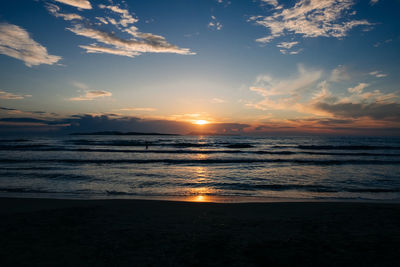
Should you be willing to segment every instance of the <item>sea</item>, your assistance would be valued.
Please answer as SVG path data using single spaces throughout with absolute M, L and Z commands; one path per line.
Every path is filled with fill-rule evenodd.
M 379 201 L 400 202 L 400 137 L 288 136 L 257 137 L 251 136 L 188 136 L 148 135 L 64 135 L 62 136 L 17 136 L 0 138 L 0 196 L 87 199 L 108 199 L 119 198 L 227 202 L 309 201 Z

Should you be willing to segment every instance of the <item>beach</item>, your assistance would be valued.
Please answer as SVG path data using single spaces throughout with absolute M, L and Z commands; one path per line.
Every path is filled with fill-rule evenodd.
M 0 198 L 0 266 L 200 266 L 287 266 L 291 265 L 316 266 L 397 266 L 400 261 L 400 205 L 391 203 L 322 202 L 232 203 L 206 203 L 142 200 L 75 200 L 12 198 Z

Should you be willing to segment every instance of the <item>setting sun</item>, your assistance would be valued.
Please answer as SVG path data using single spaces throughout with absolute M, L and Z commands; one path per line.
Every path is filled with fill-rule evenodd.
M 204 125 L 210 123 L 208 121 L 204 120 L 197 120 L 193 123 L 199 125 Z

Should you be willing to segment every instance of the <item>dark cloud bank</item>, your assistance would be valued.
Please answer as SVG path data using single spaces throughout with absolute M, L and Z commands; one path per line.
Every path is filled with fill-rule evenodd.
M 240 134 L 244 135 L 261 134 L 261 135 L 270 134 L 274 135 L 279 134 L 297 135 L 298 134 L 340 134 L 373 135 L 385 135 L 400 136 L 400 128 L 396 127 L 381 127 L 357 128 L 353 126 L 353 120 L 337 119 L 323 119 L 301 120 L 302 127 L 271 125 L 267 123 L 260 125 L 252 126 L 248 124 L 232 123 L 218 123 L 201 126 L 195 125 L 189 122 L 183 122 L 167 120 L 155 120 L 143 119 L 136 117 L 122 117 L 112 114 L 98 116 L 83 114 L 85 115 L 74 115 L 67 118 L 61 118 L 57 119 L 51 118 L 46 119 L 29 117 L 10 118 L 0 118 L 0 135 L 21 134 L 65 134 L 81 132 L 115 131 L 128 132 L 152 132 L 173 134 L 204 133 L 231 134 Z M 343 113 L 347 109 L 341 109 Z
M 0 132 L 4 134 L 11 133 L 41 133 L 45 132 L 57 134 L 64 134 L 80 132 L 114 131 L 129 132 L 153 132 L 175 134 L 187 134 L 191 132 L 206 132 L 226 134 L 240 134 L 246 128 L 251 125 L 235 123 L 224 123 L 210 124 L 205 127 L 197 126 L 191 123 L 166 120 L 148 120 L 135 117 L 118 117 L 112 114 L 108 115 L 95 116 L 91 115 L 74 115 L 68 118 L 56 119 L 40 119 L 27 117 L 21 118 L 4 118 L 0 119 Z

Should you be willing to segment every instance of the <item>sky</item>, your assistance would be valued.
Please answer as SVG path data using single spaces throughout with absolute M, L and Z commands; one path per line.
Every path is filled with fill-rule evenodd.
M 400 135 L 400 76 L 400 24 L 397 13 L 400 9 L 400 0 L 135 0 L 4 0 L 0 12 L 0 129 L 1 133 L 28 132 L 57 132 L 117 130 L 124 131 L 179 133 L 198 132 L 238 134 L 317 134 Z

